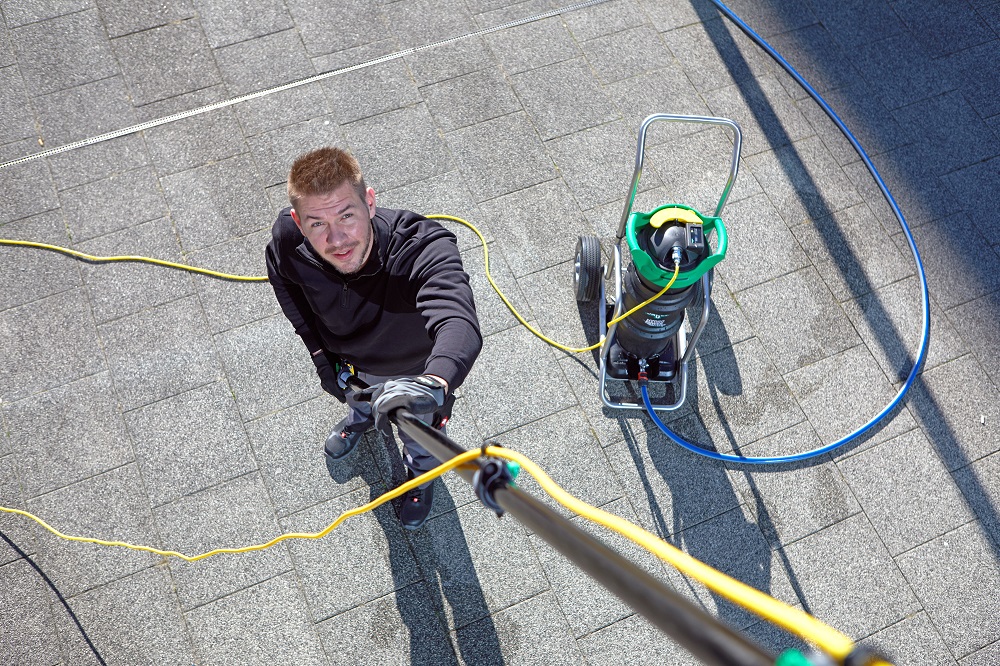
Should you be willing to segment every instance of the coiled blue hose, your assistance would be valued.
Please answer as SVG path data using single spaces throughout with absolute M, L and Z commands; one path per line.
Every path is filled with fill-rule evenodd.
M 905 382 L 891 402 L 868 422 L 850 434 L 835 442 L 803 453 L 772 457 L 746 457 L 720 453 L 702 448 L 687 441 L 670 430 L 657 416 L 650 401 L 646 384 L 640 386 L 644 405 L 650 417 L 663 433 L 676 444 L 694 453 L 716 460 L 749 464 L 773 464 L 794 462 L 809 459 L 835 450 L 865 435 L 898 406 L 912 386 L 925 361 L 929 338 L 930 326 L 929 296 L 925 271 L 910 228 L 898 206 L 876 168 L 856 138 L 822 97 L 781 55 L 724 4 L 718 0 L 711 0 L 722 13 L 784 68 L 820 106 L 850 142 L 872 175 L 900 224 L 916 265 L 921 285 L 922 305 L 922 334 L 918 356 Z

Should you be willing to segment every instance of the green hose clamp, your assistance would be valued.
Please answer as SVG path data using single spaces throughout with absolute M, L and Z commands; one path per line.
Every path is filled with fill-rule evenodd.
M 666 270 L 657 265 L 651 256 L 638 245 L 637 231 L 648 225 L 659 226 L 663 221 L 654 222 L 653 218 L 663 210 L 670 216 L 672 209 L 680 209 L 676 217 L 667 219 L 689 220 L 691 212 L 703 225 L 706 241 L 713 231 L 717 234 L 718 240 L 716 249 L 692 269 L 680 272 L 672 289 L 686 288 L 694 284 L 707 272 L 712 269 L 725 257 L 728 246 L 728 237 L 722 218 L 704 215 L 692 207 L 679 204 L 665 204 L 647 213 L 632 212 L 629 217 L 626 230 L 626 237 L 632 260 L 640 274 L 647 280 L 663 288 L 673 276 L 673 270 Z

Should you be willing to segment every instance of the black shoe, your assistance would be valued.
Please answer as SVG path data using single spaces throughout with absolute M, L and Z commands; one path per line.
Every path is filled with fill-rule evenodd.
M 399 510 L 399 518 L 402 525 L 405 529 L 412 530 L 418 529 L 426 522 L 431 510 L 433 499 L 433 489 L 434 481 L 430 481 L 424 488 L 419 487 L 409 491 L 403 496 L 403 500 Z M 412 474 L 408 469 L 408 478 L 415 478 Z
M 342 458 L 352 452 L 364 435 L 364 431 L 356 432 L 351 432 L 346 429 L 342 429 L 339 424 L 329 436 L 326 441 L 324 449 L 325 454 L 334 460 Z

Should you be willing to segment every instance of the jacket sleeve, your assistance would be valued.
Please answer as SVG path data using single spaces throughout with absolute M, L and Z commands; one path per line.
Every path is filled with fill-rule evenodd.
M 415 260 L 411 274 L 417 286 L 416 305 L 426 322 L 426 329 L 433 342 L 432 350 L 426 362 L 424 372 L 438 376 L 446 380 L 452 390 L 460 386 L 468 374 L 482 347 L 482 339 L 469 278 L 463 267 L 454 236 L 449 233 L 438 237 L 422 248 Z
M 314 329 L 315 318 L 300 286 L 282 274 L 283 239 L 279 230 L 280 218 L 275 227 L 274 236 L 265 251 L 266 265 L 270 284 L 282 311 L 311 354 L 316 353 L 324 348 Z

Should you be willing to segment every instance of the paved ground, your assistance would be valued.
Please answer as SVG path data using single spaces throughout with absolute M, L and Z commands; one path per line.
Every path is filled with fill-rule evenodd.
M 746 132 L 742 171 L 726 213 L 733 246 L 715 281 L 716 316 L 700 346 L 689 405 L 671 424 L 704 444 L 757 456 L 809 449 L 853 431 L 891 397 L 912 363 L 919 333 L 918 279 L 899 230 L 856 155 L 806 96 L 705 0 L 610 0 L 597 6 L 459 42 L 123 138 L 0 171 L 0 236 L 50 242 L 90 252 L 143 254 L 257 274 L 292 156 L 323 143 L 346 145 L 358 155 L 382 204 L 465 216 L 485 230 L 497 280 L 529 318 L 561 341 L 581 345 L 593 331 L 593 311 L 577 308 L 571 293 L 571 258 L 578 233 L 612 237 L 623 202 L 639 123 L 650 112 L 713 114 L 736 118 Z M 643 415 L 602 412 L 591 357 L 557 354 L 519 326 L 488 289 L 479 248 L 469 232 L 458 230 L 486 334 L 483 355 L 462 391 L 451 435 L 470 448 L 490 438 L 530 455 L 575 494 L 654 530 L 694 555 L 893 654 L 899 664 L 1000 664 L 1000 364 L 998 360 L 1000 156 L 1000 4 L 994 0 L 858 0 L 791 2 L 740 0 L 735 7 L 823 91 L 873 155 L 912 225 L 927 267 L 933 304 L 932 345 L 925 371 L 903 409 L 868 440 L 814 463 L 761 470 L 716 464 L 675 449 Z M 342 408 L 322 394 L 303 350 L 264 285 L 240 285 L 137 265 L 91 266 L 41 251 L 0 248 L 0 502 L 33 511 L 64 531 L 193 552 L 263 541 L 289 530 L 314 530 L 383 491 L 399 474 L 380 440 L 372 436 L 349 462 L 328 468 L 319 446 Z M 0 662 L 19 664 L 114 664 L 426 664 L 691 663 L 678 648 L 508 518 L 499 521 L 451 478 L 425 530 L 404 535 L 390 509 L 352 520 L 327 538 L 191 564 L 57 540 L 17 516 L 1 517 L 0 612 Z M 552 9 L 551 0 L 426 0 L 315 2 L 308 0 L 3 0 L 0 33 L 0 159 L 7 160 L 86 137 Z M 640 207 L 676 200 L 710 209 L 721 183 L 730 144 L 723 132 L 657 128 L 652 133 Z M 775 649 L 797 644 L 616 539 L 610 542 L 728 622 Z M 30 555 L 62 597 L 57 597 L 14 547 Z

